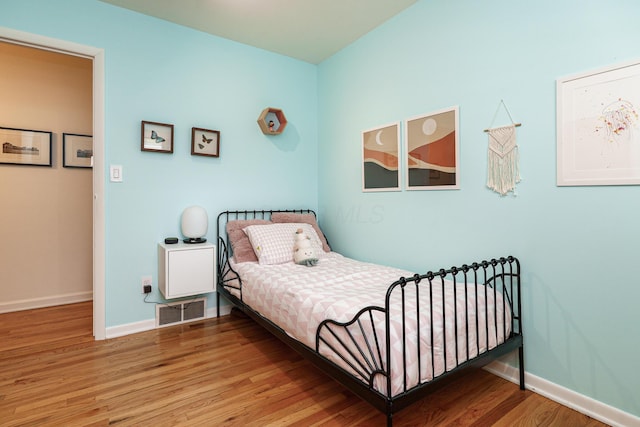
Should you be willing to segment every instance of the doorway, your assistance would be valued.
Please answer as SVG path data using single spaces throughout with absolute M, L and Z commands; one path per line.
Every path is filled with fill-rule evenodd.
M 104 177 L 105 173 L 104 160 L 104 51 L 100 49 L 5 28 L 0 28 L 0 41 L 25 46 L 91 59 L 93 63 L 93 162 L 92 174 L 93 222 L 92 230 L 93 252 L 92 260 L 93 268 L 92 278 L 93 304 L 93 335 L 96 340 L 106 339 L 105 298 L 105 232 Z

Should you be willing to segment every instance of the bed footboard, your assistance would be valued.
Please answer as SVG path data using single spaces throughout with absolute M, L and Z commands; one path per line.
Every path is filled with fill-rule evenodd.
M 316 336 L 316 351 L 365 383 L 376 394 L 384 397 L 389 424 L 393 413 L 418 399 L 438 383 L 465 367 L 481 366 L 507 353 L 519 348 L 520 366 L 520 387 L 524 390 L 524 379 L 520 276 L 520 263 L 515 257 L 510 256 L 410 277 L 402 277 L 388 288 L 384 307 L 365 307 L 349 322 L 324 321 L 319 325 Z

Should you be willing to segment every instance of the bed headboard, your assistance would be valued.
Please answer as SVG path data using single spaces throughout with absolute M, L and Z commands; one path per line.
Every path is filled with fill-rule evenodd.
M 271 214 L 276 213 L 308 213 L 316 216 L 315 211 L 308 209 L 281 209 L 277 210 L 243 210 L 225 211 L 219 214 L 217 218 L 217 233 L 218 241 L 223 240 L 225 245 L 228 243 L 228 236 L 226 232 L 226 226 L 227 222 L 235 220 L 244 220 L 261 219 L 268 220 L 271 218 Z
M 219 278 L 221 277 L 228 261 L 233 254 L 226 228 L 226 224 L 231 221 L 238 220 L 252 220 L 257 219 L 270 220 L 273 213 L 292 213 L 311 214 L 316 218 L 316 213 L 310 209 L 278 209 L 274 210 L 233 210 L 221 212 L 217 218 L 217 242 L 218 246 L 217 250 L 218 258 L 217 262 Z

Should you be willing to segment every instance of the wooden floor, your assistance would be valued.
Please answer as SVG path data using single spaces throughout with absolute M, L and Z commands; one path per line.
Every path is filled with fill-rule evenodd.
M 104 341 L 94 341 L 91 334 L 91 302 L 58 307 L 4 314 L 0 314 L 0 425 L 6 426 L 255 426 L 385 426 L 386 418 L 290 350 L 249 319 L 233 316 L 159 329 Z M 393 426 L 605 426 L 598 422 L 488 373 L 479 370 L 397 414 Z

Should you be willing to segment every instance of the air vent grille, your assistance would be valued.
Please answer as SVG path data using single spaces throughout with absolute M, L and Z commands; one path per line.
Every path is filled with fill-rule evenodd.
M 188 300 L 171 303 L 161 304 L 156 304 L 156 326 L 160 327 L 178 324 L 203 319 L 205 318 L 206 298 L 204 297 L 193 300 Z

